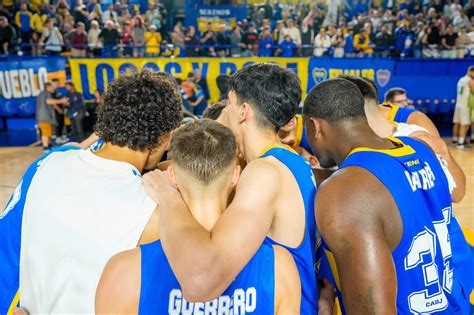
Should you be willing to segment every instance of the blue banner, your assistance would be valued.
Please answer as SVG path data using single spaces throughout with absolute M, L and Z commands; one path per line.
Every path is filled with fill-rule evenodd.
M 65 85 L 66 77 L 65 67 L 66 63 L 66 58 L 60 57 L 44 57 L 42 58 L 11 58 L 0 60 L 0 116 L 8 116 L 21 115 L 26 116 L 34 114 L 35 110 L 35 98 L 44 88 L 45 83 L 54 79 L 58 79 L 61 86 Z
M 227 30 L 232 29 L 237 23 L 237 22 L 247 18 L 247 10 L 246 6 L 240 6 L 200 5 L 195 7 L 186 7 L 185 22 L 186 27 L 193 26 L 195 27 L 197 31 L 202 32 L 207 29 L 207 23 L 211 22 L 213 31 L 219 31 L 221 25 L 225 24 Z

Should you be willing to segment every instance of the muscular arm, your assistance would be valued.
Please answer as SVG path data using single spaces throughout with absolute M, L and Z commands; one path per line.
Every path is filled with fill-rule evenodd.
M 95 314 L 136 314 L 138 310 L 141 282 L 141 252 L 139 247 L 131 250 L 117 254 L 111 258 L 105 267 L 97 288 L 95 300 Z
M 291 254 L 285 249 L 279 246 L 273 246 L 275 258 L 275 314 L 297 314 L 300 312 L 301 296 L 301 283 L 297 267 Z
M 474 94 L 474 80 L 471 79 L 468 84 L 470 89 L 471 94 Z
M 257 160 L 248 165 L 242 174 L 236 189 L 236 194 L 232 202 L 220 218 L 211 232 L 206 231 L 195 220 L 184 203 L 179 193 L 166 183 L 160 172 L 151 172 L 145 175 L 145 186 L 149 194 L 160 206 L 160 235 L 165 253 L 188 301 L 206 301 L 214 299 L 223 292 L 248 262 L 262 243 L 269 230 L 272 223 L 274 212 L 273 204 L 278 192 L 280 177 L 276 167 L 264 160 Z
M 386 201 L 391 199 L 390 195 L 379 181 L 366 171 L 360 168 L 348 168 L 338 172 L 321 185 L 316 198 L 316 212 L 318 228 L 334 255 L 339 273 L 345 305 L 348 314 L 397 314 L 396 302 L 397 288 L 396 273 L 391 254 L 391 250 L 384 234 L 384 226 L 380 213 L 391 210 Z
M 423 113 L 416 111 L 409 115 L 407 122 L 408 124 L 412 124 L 420 126 L 424 128 L 431 134 L 440 137 L 440 135 L 436 127 L 430 119 Z

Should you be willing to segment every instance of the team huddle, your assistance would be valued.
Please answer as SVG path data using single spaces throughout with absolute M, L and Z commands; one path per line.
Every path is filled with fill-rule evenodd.
M 303 96 L 299 79 L 293 72 L 274 64 L 253 64 L 238 71 L 230 78 L 227 103 L 214 109 L 210 118 L 183 122 L 182 102 L 176 81 L 168 74 L 147 72 L 119 77 L 110 84 L 97 111 L 96 142 L 66 145 L 42 157 L 29 167 L 0 217 L 0 314 L 18 313 L 209 314 L 333 314 L 336 309 L 345 314 L 470 314 L 469 294 L 474 288 L 474 257 L 452 212 L 452 203 L 464 199 L 466 178 L 428 117 L 416 112 L 406 112 L 392 104 L 378 105 L 378 88 L 368 79 L 347 76 L 320 82 L 304 99 L 302 115 L 297 114 Z

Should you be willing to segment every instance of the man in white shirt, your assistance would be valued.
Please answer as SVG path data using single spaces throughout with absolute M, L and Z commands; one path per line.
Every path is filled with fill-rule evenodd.
M 289 35 L 294 43 L 298 46 L 301 46 L 301 34 L 300 30 L 296 27 L 294 21 L 291 19 L 290 18 L 287 22 L 287 28 L 283 29 L 285 30 L 284 33 L 285 35 Z
M 92 149 L 82 150 L 78 148 L 60 152 L 53 152 L 32 165 L 21 181 L 0 220 L 0 257 L 19 257 L 20 304 L 31 313 L 93 313 L 95 292 L 103 267 L 114 254 L 154 240 L 157 234 L 157 215 L 156 205 L 146 194 L 142 184 L 141 172 L 155 168 L 169 144 L 170 134 L 180 123 L 182 118 L 181 97 L 175 80 L 165 73 L 145 73 L 119 77 L 110 84 L 98 109 L 96 132 L 102 141 Z M 5 289 L 2 274 L 0 274 L 0 288 L 13 298 L 15 279 L 10 279 Z M 10 269 L 2 261 L 0 273 L 14 274 L 19 272 L 17 262 L 12 261 Z M 7 232 L 7 244 L 3 244 L 4 224 Z M 9 308 L 10 309 L 18 303 L 18 292 Z M 21 246 L 17 244 L 21 232 Z

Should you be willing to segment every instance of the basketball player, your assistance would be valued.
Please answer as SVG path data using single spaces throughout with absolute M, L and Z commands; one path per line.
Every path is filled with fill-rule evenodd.
M 129 314 L 133 313 L 148 314 L 183 313 L 187 311 L 191 314 L 247 314 L 296 314 L 300 311 L 301 291 L 297 268 L 289 252 L 281 247 L 264 242 L 250 261 L 221 296 L 213 301 L 204 303 L 189 303 L 183 298 L 179 284 L 166 258 L 160 240 L 119 254 L 113 257 L 106 266 L 98 286 L 96 297 L 96 313 Z M 169 181 L 180 190 L 193 216 L 204 229 L 210 231 L 227 205 L 229 195 L 237 183 L 240 171 L 237 161 L 237 144 L 234 136 L 229 129 L 218 123 L 208 119 L 188 123 L 172 133 L 170 154 L 173 158 L 172 165 L 168 170 Z
M 442 159 L 442 166 L 447 165 L 446 174 L 450 187 L 453 202 L 460 202 L 464 198 L 466 190 L 466 177 L 463 171 L 451 154 L 445 142 L 440 136 L 427 134 L 427 130 L 419 126 L 403 123 L 399 123 L 391 122 L 382 115 L 377 104 L 378 96 L 378 90 L 374 82 L 364 78 L 352 76 L 339 76 L 353 83 L 358 87 L 364 98 L 365 106 L 364 108 L 369 125 L 379 137 L 385 138 L 393 136 L 397 137 L 402 136 L 417 137 L 428 144 Z
M 183 291 L 184 297 L 189 301 L 210 301 L 222 294 L 257 251 L 266 238 L 272 243 L 285 247 L 293 256 L 298 268 L 302 286 L 301 314 L 315 314 L 318 306 L 318 296 L 314 269 L 315 231 L 313 204 L 316 189 L 310 165 L 292 150 L 281 145 L 276 132 L 295 115 L 301 96 L 300 83 L 295 73 L 274 64 L 254 64 L 240 70 L 233 75 L 229 95 L 229 104 L 225 110 L 227 122 L 237 139 L 238 147 L 248 163 L 241 175 L 234 199 L 210 231 L 203 228 L 191 215 L 177 188 L 158 178 L 167 176 L 158 171 L 145 175 L 147 191 L 160 206 L 160 235 L 165 253 Z
M 425 128 L 430 134 L 434 135 L 439 136 L 439 133 L 436 127 L 433 123 L 425 114 L 414 109 L 409 108 L 400 106 L 396 104 L 389 102 L 385 102 L 379 106 L 379 109 L 386 119 L 394 123 L 405 123 L 419 126 Z
M 342 288 L 345 307 L 348 313 L 363 314 L 455 313 L 461 311 L 462 288 L 458 274 L 453 265 L 452 250 L 449 238 L 451 228 L 452 208 L 447 180 L 436 157 L 426 145 L 409 138 L 379 138 L 369 126 L 364 110 L 364 99 L 356 85 L 344 79 L 333 79 L 321 83 L 310 92 L 305 101 L 303 113 L 310 143 L 322 166 L 340 165 L 339 170 L 321 185 L 316 200 L 316 211 L 317 223 L 323 239 L 334 255 Z
M 154 168 L 169 145 L 170 132 L 178 126 L 182 118 L 181 99 L 175 81 L 166 74 L 144 73 L 116 78 L 110 85 L 98 110 L 97 134 L 104 142 L 96 151 L 79 149 L 52 153 L 31 166 L 21 181 L 0 221 L 0 249 L 1 273 L 0 282 L 2 315 L 18 303 L 18 275 L 20 280 L 21 294 L 21 305 L 31 313 L 93 313 L 95 291 L 102 271 L 107 261 L 116 253 L 156 239 L 156 204 L 145 194 L 140 173 L 143 169 Z
M 474 94 L 474 66 L 470 66 L 468 69 L 467 74 L 460 79 L 457 84 L 457 93 L 456 106 L 453 119 L 454 126 L 453 127 L 453 143 L 457 144 L 457 149 L 469 149 L 469 144 L 466 143 L 466 135 L 468 130 L 470 126 L 473 121 L 471 110 L 468 105 L 470 95 Z

